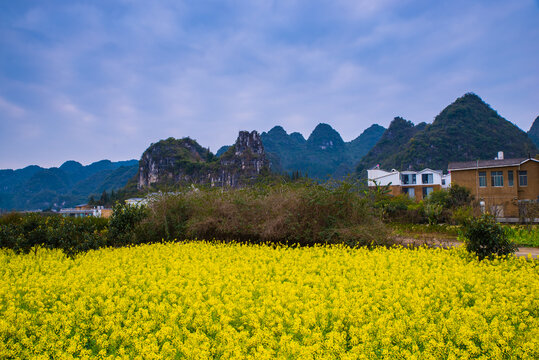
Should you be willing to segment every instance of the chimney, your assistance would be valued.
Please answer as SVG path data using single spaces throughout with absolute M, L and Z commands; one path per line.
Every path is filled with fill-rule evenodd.
M 499 151 L 496 160 L 502 160 L 504 159 L 504 155 L 503 151 Z

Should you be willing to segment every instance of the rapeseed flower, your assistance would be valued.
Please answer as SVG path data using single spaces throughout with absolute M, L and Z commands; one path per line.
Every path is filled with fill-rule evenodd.
M 125 359 L 215 358 L 232 359 L 318 358 L 337 359 L 539 359 L 539 268 L 537 260 L 513 258 L 479 262 L 462 257 L 462 249 L 445 250 L 392 248 L 371 250 L 332 246 L 296 248 L 198 242 L 147 245 L 90 251 L 71 260 L 58 250 L 38 249 L 37 254 L 18 255 L 8 250 L 0 250 L 0 358 Z

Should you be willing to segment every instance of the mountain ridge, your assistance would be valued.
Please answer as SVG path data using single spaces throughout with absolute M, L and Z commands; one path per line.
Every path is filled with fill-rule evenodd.
M 68 160 L 59 167 L 43 168 L 36 165 L 31 165 L 24 168 L 15 170 L 9 169 L 0 170 L 0 209 L 7 209 L 26 210 L 67 207 L 86 202 L 91 195 L 98 195 L 102 192 L 120 189 L 127 183 L 126 177 L 130 178 L 134 176 L 138 167 L 138 160 L 132 160 L 113 162 L 109 160 L 101 160 L 85 166 L 73 160 Z
M 356 170 L 361 177 L 365 177 L 365 170 L 378 164 L 383 168 L 389 169 L 393 168 L 401 170 L 429 168 L 447 170 L 447 164 L 452 161 L 463 161 L 493 158 L 499 151 L 503 151 L 506 158 L 517 157 L 526 157 L 530 154 L 535 154 L 539 151 L 525 132 L 509 121 L 502 117 L 478 96 L 472 93 L 467 93 L 444 108 L 431 124 L 419 124 L 415 126 L 410 122 L 408 131 L 391 127 L 387 130 L 396 131 L 400 144 L 397 150 L 381 140 L 360 162 Z M 385 133 L 381 139 L 388 138 Z

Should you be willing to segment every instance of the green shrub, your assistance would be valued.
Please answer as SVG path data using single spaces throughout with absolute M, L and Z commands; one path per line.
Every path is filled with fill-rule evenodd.
M 491 215 L 483 215 L 478 218 L 472 218 L 464 225 L 464 233 L 466 248 L 468 252 L 475 253 L 481 260 L 488 257 L 495 255 L 501 256 L 510 254 L 516 251 L 517 248 L 515 244 L 509 240 L 508 236 L 501 225 L 495 221 L 495 218 Z
M 106 245 L 106 233 L 107 219 L 91 217 L 79 218 L 68 218 L 55 215 L 45 215 L 37 213 L 30 214 L 10 214 L 0 218 L 0 247 L 13 249 L 17 252 L 29 253 L 32 250 L 36 252 L 41 247 L 62 249 L 68 256 L 73 256 L 79 252 L 98 248 Z
M 447 206 L 451 208 L 456 208 L 465 206 L 469 206 L 473 200 L 473 195 L 472 197 L 471 192 L 468 188 L 457 185 L 459 184 L 454 184 L 448 189 L 449 195 L 447 201 Z
M 462 225 L 466 223 L 472 216 L 473 218 L 473 208 L 470 206 L 464 206 L 456 208 L 452 211 L 451 217 L 451 221 L 453 224 Z
M 123 246 L 131 244 L 146 242 L 150 242 L 151 240 L 136 236 L 138 227 L 144 219 L 148 217 L 148 209 L 142 205 L 138 206 L 117 202 L 113 207 L 113 211 L 108 224 L 108 244 L 112 246 Z

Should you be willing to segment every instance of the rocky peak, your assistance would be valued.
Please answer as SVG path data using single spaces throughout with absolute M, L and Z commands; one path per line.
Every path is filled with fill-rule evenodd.
M 144 153 L 139 163 L 138 188 L 144 188 L 156 184 L 209 184 L 213 186 L 223 186 L 240 187 L 250 181 L 254 180 L 268 164 L 260 136 L 257 132 L 241 131 L 234 145 L 229 148 L 219 157 L 214 156 L 209 150 L 202 147 L 194 140 L 187 138 L 178 140 L 170 138 L 151 145 Z
M 257 131 L 253 131 L 250 133 L 247 131 L 240 131 L 238 137 L 234 146 L 235 148 L 235 156 L 241 156 L 247 152 L 258 155 L 264 155 L 264 147 L 261 140 L 260 136 Z

